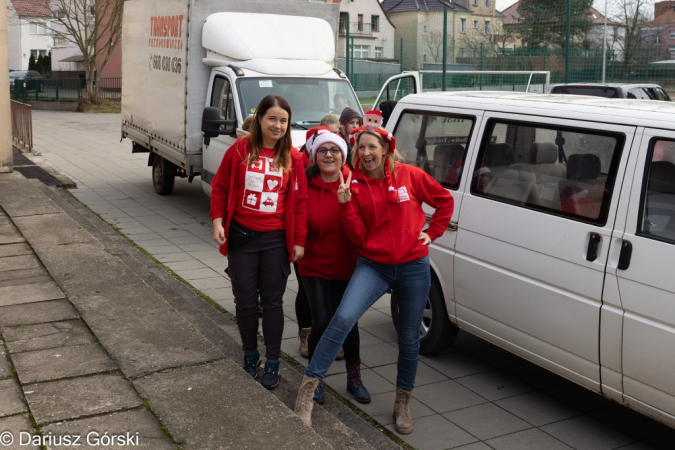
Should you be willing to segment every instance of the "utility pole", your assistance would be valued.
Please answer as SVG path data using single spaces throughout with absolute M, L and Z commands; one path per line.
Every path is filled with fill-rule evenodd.
M 4 5 L 0 8 L 0 173 L 9 172 L 13 171 L 12 138 L 10 104 L 9 94 L 8 61 L 8 32 L 7 9 Z

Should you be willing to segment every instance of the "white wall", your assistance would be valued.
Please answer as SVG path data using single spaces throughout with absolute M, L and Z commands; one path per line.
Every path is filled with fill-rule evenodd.
M 382 58 L 392 59 L 394 56 L 395 37 L 394 28 L 388 20 L 386 15 L 380 6 L 378 0 L 343 0 L 340 4 L 340 12 L 345 12 L 349 13 L 350 30 L 350 36 L 354 36 L 354 45 L 367 45 L 369 48 L 368 58 L 375 58 L 375 47 L 382 47 L 383 51 Z M 371 36 L 367 37 L 360 37 L 358 33 L 355 33 L 355 24 L 357 23 L 359 14 L 363 14 L 364 31 L 370 31 L 371 15 L 379 16 L 379 31 L 373 32 Z M 340 36 L 338 46 L 339 55 L 344 57 L 345 42 L 346 36 Z

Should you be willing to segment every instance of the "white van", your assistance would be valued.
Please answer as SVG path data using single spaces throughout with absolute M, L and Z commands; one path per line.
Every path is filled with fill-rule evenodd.
M 675 182 L 675 104 L 663 102 L 507 92 L 435 92 L 409 95 L 399 100 L 386 127 L 396 135 L 397 147 L 408 163 L 419 166 L 452 192 L 456 204 L 450 228 L 431 247 L 432 285 L 422 330 L 422 353 L 431 354 L 449 345 L 459 329 L 466 330 L 579 384 L 671 426 L 675 426 Z M 414 90 L 420 86 L 412 80 L 405 81 Z

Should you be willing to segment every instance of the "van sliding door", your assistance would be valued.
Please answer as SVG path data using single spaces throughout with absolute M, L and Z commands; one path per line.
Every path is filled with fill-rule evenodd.
M 636 128 L 558 119 L 495 113 L 485 113 L 479 151 L 470 163 L 471 184 L 465 191 L 460 211 L 461 223 L 457 237 L 455 264 L 456 315 L 461 327 L 593 390 L 600 390 L 600 356 L 599 341 L 603 286 L 609 243 L 612 235 L 626 159 Z

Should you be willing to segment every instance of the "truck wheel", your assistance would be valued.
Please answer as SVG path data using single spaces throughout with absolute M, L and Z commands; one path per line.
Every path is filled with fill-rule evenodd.
M 458 331 L 457 327 L 450 322 L 441 289 L 439 283 L 432 276 L 432 281 L 424 312 L 424 316 L 420 325 L 420 354 L 425 355 L 429 355 L 437 353 L 445 349 L 453 343 L 457 335 Z M 398 300 L 394 289 L 391 295 L 391 304 L 392 318 L 396 329 L 398 330 Z
M 175 180 L 175 172 L 176 172 L 174 164 L 159 156 L 155 156 L 153 160 L 153 167 L 152 172 L 154 189 L 157 194 L 162 195 L 170 195 L 173 189 Z

